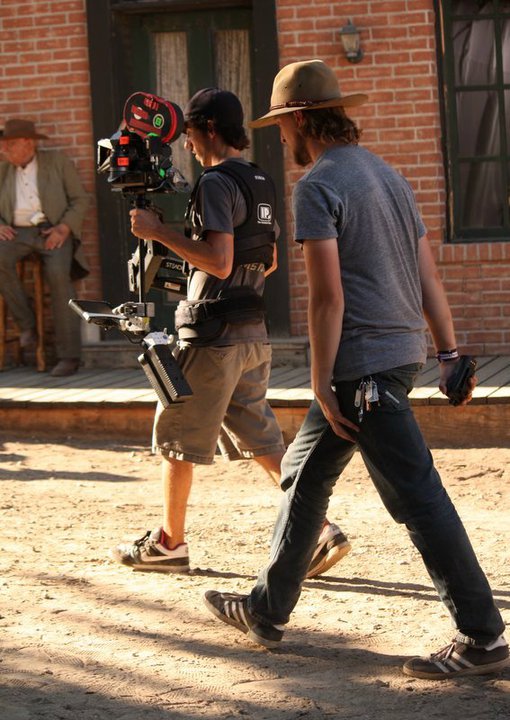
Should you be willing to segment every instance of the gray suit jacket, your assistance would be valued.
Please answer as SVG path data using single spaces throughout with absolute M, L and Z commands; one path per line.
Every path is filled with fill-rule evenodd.
M 89 201 L 88 196 L 83 187 L 73 162 L 63 152 L 56 150 L 37 150 L 38 174 L 38 187 L 42 209 L 52 226 L 63 222 L 71 229 L 74 246 L 74 254 L 71 272 L 72 279 L 81 279 L 90 273 L 80 240 L 83 223 Z M 0 165 L 0 223 L 11 226 L 13 221 L 15 194 L 15 166 L 4 160 Z

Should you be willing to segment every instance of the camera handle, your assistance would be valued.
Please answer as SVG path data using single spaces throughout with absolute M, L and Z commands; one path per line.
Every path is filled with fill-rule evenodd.
M 146 287 L 147 281 L 145 275 L 145 260 L 149 250 L 149 242 L 141 238 L 137 238 L 138 246 L 138 265 L 139 269 L 137 287 L 138 301 L 140 304 L 145 303 L 146 290 L 151 289 Z M 149 210 L 155 213 L 162 222 L 163 215 L 161 210 L 152 204 L 151 200 L 147 198 L 143 190 L 139 190 L 131 200 L 131 205 L 138 209 Z
M 137 238 L 138 246 L 139 265 L 140 269 L 138 285 L 138 303 L 145 303 L 145 274 L 142 269 L 145 267 L 145 259 L 147 252 L 147 246 L 146 241 L 141 238 Z M 136 194 L 133 204 L 134 204 L 135 208 L 147 210 L 151 209 L 151 201 L 146 198 L 145 194 L 142 192 Z

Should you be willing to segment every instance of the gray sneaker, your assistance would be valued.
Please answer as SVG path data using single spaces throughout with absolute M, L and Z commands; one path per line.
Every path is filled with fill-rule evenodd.
M 133 543 L 122 543 L 110 552 L 113 559 L 136 570 L 140 570 L 175 573 L 185 573 L 190 570 L 188 546 L 185 542 L 171 550 L 160 543 L 162 528 L 157 528 L 152 531 L 148 531 L 144 536 Z
M 210 590 L 204 594 L 204 603 L 211 613 L 223 622 L 232 626 L 243 632 L 254 642 L 267 648 L 273 648 L 278 646 L 283 636 L 283 630 L 281 626 L 260 623 L 250 613 L 247 606 L 247 596 L 234 593 L 222 593 Z

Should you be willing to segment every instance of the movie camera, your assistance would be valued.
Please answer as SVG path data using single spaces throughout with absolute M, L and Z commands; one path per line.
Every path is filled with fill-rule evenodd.
M 182 133 L 184 126 L 182 110 L 174 103 L 146 93 L 138 92 L 130 96 L 125 104 L 122 123 L 118 131 L 110 138 L 98 141 L 97 169 L 99 173 L 109 172 L 108 179 L 112 189 L 131 199 L 132 205 L 145 209 L 151 209 L 159 214 L 147 195 L 155 193 L 191 192 L 191 187 L 181 173 L 172 163 L 171 145 Z M 146 290 L 155 287 L 181 296 L 186 294 L 186 279 L 182 272 L 182 262 L 168 255 L 168 249 L 156 242 L 142 241 L 128 263 L 129 287 L 131 292 L 144 295 Z
M 191 188 L 181 173 L 172 163 L 171 143 L 177 139 L 184 129 L 184 118 L 181 108 L 174 103 L 144 92 L 137 92 L 129 97 L 124 106 L 123 119 L 117 132 L 109 138 L 98 141 L 98 158 L 97 169 L 99 173 L 109 172 L 108 178 L 112 191 L 120 191 L 135 207 L 152 210 L 160 214 L 146 195 L 154 193 L 190 192 Z M 97 324 L 104 329 L 118 328 L 131 342 L 140 343 L 146 350 L 137 358 L 162 403 L 166 406 L 171 403 L 185 400 L 192 392 L 172 354 L 170 346 L 171 339 L 165 332 L 151 331 L 151 319 L 155 314 L 154 302 L 146 302 L 146 293 L 152 286 L 183 296 L 186 291 L 186 279 L 181 270 L 182 263 L 168 256 L 168 250 L 158 243 L 138 239 L 138 246 L 128 263 L 129 290 L 138 298 L 115 307 L 104 301 L 90 301 L 70 300 L 69 305 L 85 322 Z

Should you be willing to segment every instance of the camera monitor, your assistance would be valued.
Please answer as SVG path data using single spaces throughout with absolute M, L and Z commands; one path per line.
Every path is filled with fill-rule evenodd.
M 74 299 L 69 301 L 69 306 L 83 319 L 87 322 L 97 324 L 107 328 L 119 326 L 119 321 L 127 317 L 113 312 L 113 306 L 105 301 L 95 301 L 81 300 L 79 301 Z

